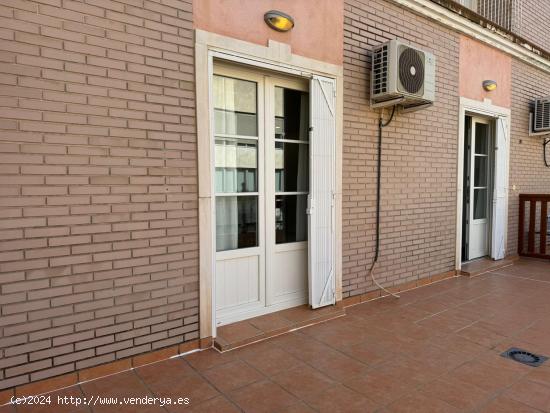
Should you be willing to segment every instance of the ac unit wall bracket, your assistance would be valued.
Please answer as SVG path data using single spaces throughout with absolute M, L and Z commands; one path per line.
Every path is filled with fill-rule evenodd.
M 417 111 L 428 108 L 433 106 L 433 102 L 427 101 L 421 102 L 414 104 L 409 104 L 403 105 L 402 103 L 407 99 L 403 96 L 397 98 L 380 102 L 371 102 L 370 108 L 375 109 L 397 106 L 400 113 L 409 113 Z
M 386 100 L 379 102 L 374 102 L 371 100 L 370 108 L 375 109 L 381 108 L 390 107 L 398 105 L 404 101 L 406 97 L 402 96 L 401 96 L 394 99 Z
M 410 113 L 429 108 L 429 107 L 433 106 L 433 102 L 423 102 L 425 103 L 420 103 L 411 105 L 401 106 L 400 109 L 400 113 Z

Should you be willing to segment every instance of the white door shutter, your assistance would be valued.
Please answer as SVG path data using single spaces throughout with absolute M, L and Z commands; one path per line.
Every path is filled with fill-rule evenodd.
M 496 139 L 495 162 L 495 172 L 493 198 L 492 240 L 491 257 L 496 260 L 505 258 L 506 248 L 505 241 L 506 227 L 508 184 L 507 180 L 508 172 L 508 159 L 507 155 L 508 151 L 507 125 L 506 118 L 499 117 L 496 121 Z
M 335 183 L 336 113 L 336 87 L 335 80 L 314 75 L 310 83 L 310 177 L 309 200 L 309 302 L 312 308 L 317 308 L 335 303 L 335 203 L 334 199 Z

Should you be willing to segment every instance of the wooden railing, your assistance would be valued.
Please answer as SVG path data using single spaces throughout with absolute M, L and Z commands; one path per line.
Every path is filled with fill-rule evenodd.
M 520 194 L 518 240 L 518 255 L 523 256 L 550 259 L 550 246 L 548 206 L 550 199 L 550 194 Z M 528 221 L 526 221 L 526 209 L 528 209 Z

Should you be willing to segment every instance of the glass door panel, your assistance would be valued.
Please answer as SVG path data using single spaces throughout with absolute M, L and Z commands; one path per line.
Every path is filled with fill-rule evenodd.
M 224 251 L 237 249 L 254 247 L 258 245 L 258 225 L 257 196 L 218 196 L 216 199 L 216 247 L 217 251 Z
M 492 143 L 491 145 L 490 125 L 488 121 L 484 119 L 474 117 L 472 120 L 472 132 L 470 149 L 470 214 L 469 218 L 468 259 L 474 259 L 487 255 L 489 252 L 488 248 L 489 242 L 489 205 L 491 174 L 490 170 Z
M 216 323 L 222 325 L 258 315 L 265 309 L 265 242 L 263 236 L 265 229 L 264 204 L 265 178 L 263 161 L 264 113 L 264 77 L 252 72 L 221 64 L 215 65 L 212 81 L 212 127 L 214 148 L 213 157 L 214 179 L 215 244 L 216 254 L 214 286 Z
M 258 127 L 257 100 L 257 83 L 255 82 L 218 75 L 214 75 L 213 82 L 215 153 L 216 229 L 216 251 L 224 251 L 258 246 Z
M 294 242 L 307 241 L 307 217 L 306 212 L 309 181 L 309 96 L 307 92 L 275 86 L 275 126 L 274 137 L 275 165 L 275 243 L 280 244 Z
M 307 195 L 276 195 L 275 200 L 275 221 L 276 243 L 279 244 L 295 242 L 307 241 L 307 217 L 306 213 L 307 205 Z
M 302 143 L 286 142 L 278 139 L 275 143 L 275 170 L 276 178 L 275 182 L 276 186 L 276 192 L 297 192 L 295 191 L 307 192 L 309 184 L 309 145 Z
M 487 188 L 475 188 L 474 191 L 474 207 L 473 205 L 474 220 L 485 219 L 487 218 Z
M 245 80 L 232 78 L 225 76 L 214 75 L 213 80 L 214 116 L 214 127 L 216 135 L 222 134 L 229 135 L 258 136 L 257 107 L 257 86 L 256 82 Z
M 474 172 L 474 186 L 479 188 L 480 187 L 487 187 L 488 183 L 488 157 L 484 155 L 477 155 L 477 153 L 475 157 Z
M 309 93 L 302 91 L 277 86 L 275 89 L 275 139 L 309 141 Z
M 473 220 L 483 219 L 487 219 L 489 203 L 488 205 L 489 166 L 489 125 L 484 123 L 474 122 L 475 127 L 474 134 L 473 185 L 473 203 L 474 201 L 473 210 Z
M 269 213 L 267 222 L 269 234 L 267 261 L 267 301 L 268 305 L 277 305 L 292 306 L 307 303 L 308 272 L 307 268 L 308 250 L 308 221 L 307 210 L 309 187 L 309 96 L 307 84 L 280 79 L 272 79 L 270 95 L 273 99 L 270 103 L 273 110 L 268 126 L 266 146 L 270 148 L 271 154 L 267 154 L 272 161 L 269 167 L 267 207 Z
M 258 164 L 257 160 L 258 154 L 257 141 L 243 139 L 225 138 L 218 138 L 215 142 L 215 160 L 216 172 L 215 185 L 217 193 L 254 192 L 258 192 L 257 172 Z

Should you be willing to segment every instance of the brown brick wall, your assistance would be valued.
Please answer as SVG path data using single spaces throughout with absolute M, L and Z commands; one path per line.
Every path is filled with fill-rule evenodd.
M 0 260 L 1 294 L 0 335 L 0 389 L 84 368 L 196 338 L 198 327 L 198 239 L 196 141 L 195 128 L 192 17 L 191 0 L 36 0 L 0 0 Z
M 360 294 L 373 289 L 372 282 L 366 275 L 374 256 L 375 226 L 377 113 L 369 108 L 370 59 L 366 57 L 373 46 L 397 36 L 435 53 L 437 60 L 437 80 L 436 103 L 432 108 L 411 114 L 398 114 L 390 126 L 384 129 L 382 178 L 381 257 L 376 276 L 386 287 L 453 270 L 455 249 L 456 185 L 459 38 L 457 34 L 383 0 L 347 0 L 345 4 L 344 80 L 343 227 L 343 287 L 344 297 Z
M 512 113 L 510 163 L 509 217 L 508 224 L 508 254 L 517 254 L 518 234 L 518 219 L 519 201 L 518 194 L 523 193 L 550 193 L 550 168 L 545 167 L 543 159 L 543 151 L 542 147 L 543 137 L 529 137 L 528 130 L 529 103 L 535 98 L 550 95 L 550 75 L 515 59 L 512 64 Z M 550 147 L 547 147 L 547 158 L 550 162 Z M 516 191 L 512 188 L 516 184 Z

